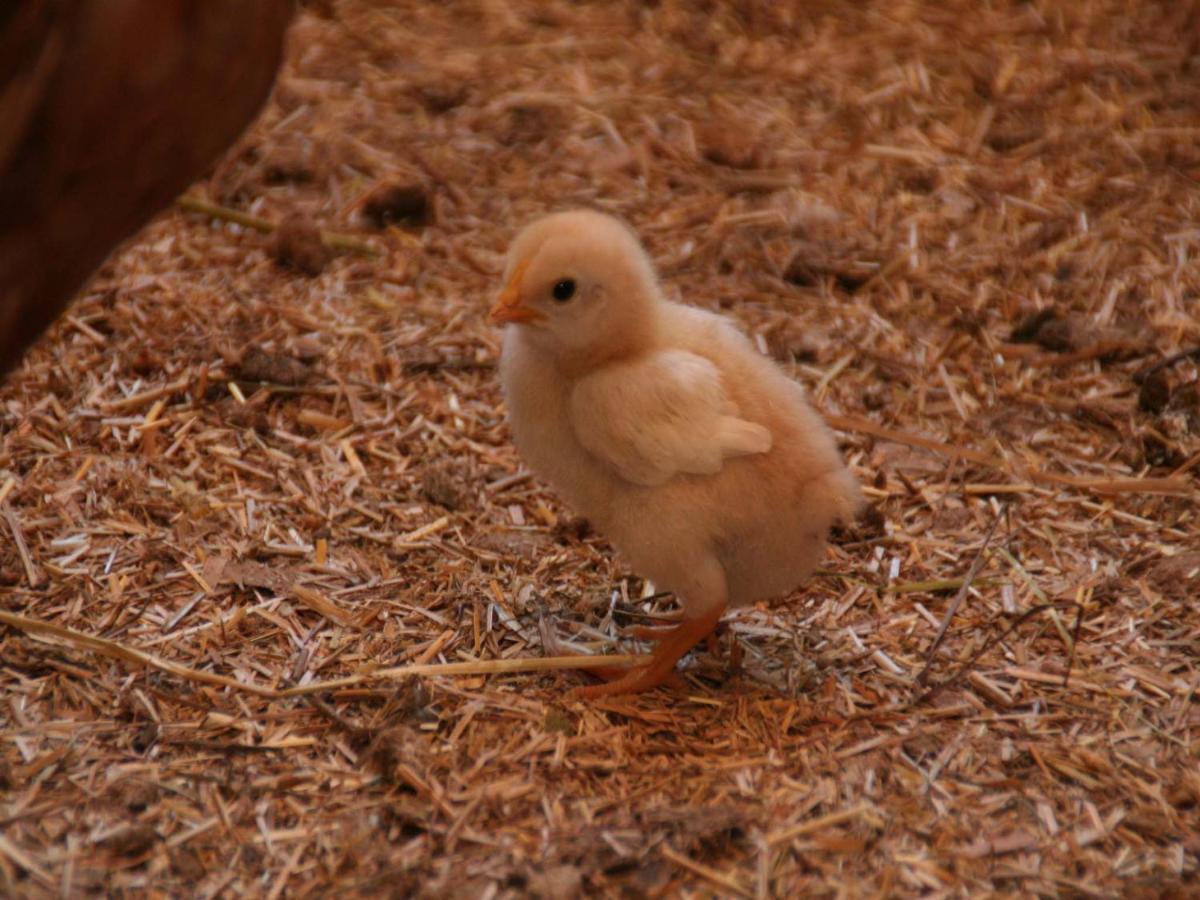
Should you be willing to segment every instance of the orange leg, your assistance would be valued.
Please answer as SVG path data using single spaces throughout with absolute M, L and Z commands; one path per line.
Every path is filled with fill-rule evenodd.
M 580 670 L 607 681 L 619 680 L 630 672 L 629 667 L 612 666 L 592 667 Z M 585 657 L 591 659 L 590 655 L 578 653 L 567 649 L 558 641 L 556 636 L 551 634 L 545 636 L 545 646 L 553 654 Z M 678 673 L 672 672 L 666 682 L 672 688 L 681 689 L 685 688 L 685 683 Z
M 650 662 L 643 666 L 628 670 L 619 678 L 604 684 L 578 688 L 571 695 L 580 699 L 593 699 L 597 697 L 639 692 L 648 690 L 661 684 L 672 676 L 674 667 L 681 657 L 713 631 L 725 610 L 723 604 L 695 618 L 686 617 L 675 627 L 659 632 L 650 639 L 657 640 Z
M 720 658 L 721 650 L 718 636 L 715 630 L 706 637 L 706 643 L 708 651 L 711 656 Z
M 546 650 L 555 655 L 579 656 L 591 658 L 590 655 L 577 653 L 564 647 L 552 630 L 543 629 L 543 639 Z M 607 681 L 618 680 L 630 672 L 629 667 L 610 666 L 583 669 L 581 670 Z M 686 685 L 681 676 L 676 673 L 672 672 L 665 683 L 669 686 L 676 689 L 683 689 Z M 661 629 L 659 636 L 667 630 Z
M 613 666 L 611 667 L 588 668 L 584 670 L 587 674 L 594 675 L 602 679 L 606 682 L 613 682 L 621 679 L 637 669 Z M 686 687 L 686 683 L 678 672 L 671 671 L 662 683 L 671 688 L 681 690 Z M 576 690 L 585 690 L 588 688 L 580 688 Z
M 621 633 L 625 636 L 633 637 L 638 640 L 649 641 L 659 641 L 672 630 L 674 626 L 655 626 L 631 625 L 622 629 Z
M 673 630 L 669 627 L 663 627 L 635 625 L 626 627 L 622 631 L 623 635 L 644 641 L 660 641 Z M 718 631 L 714 629 L 704 638 L 707 650 L 711 656 L 719 658 L 722 654 L 719 640 Z
M 731 675 L 738 675 L 742 673 L 743 652 L 741 643 L 737 641 L 736 636 L 731 634 L 731 644 L 729 662 L 729 670 Z

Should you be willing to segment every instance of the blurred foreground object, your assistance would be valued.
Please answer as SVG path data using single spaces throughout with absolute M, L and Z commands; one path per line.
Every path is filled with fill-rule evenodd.
M 18 0 L 0 5 L 0 377 L 15 365 L 21 353 L 53 320 L 118 243 L 130 236 L 218 159 L 257 113 L 269 92 L 281 60 L 284 36 L 295 0 Z

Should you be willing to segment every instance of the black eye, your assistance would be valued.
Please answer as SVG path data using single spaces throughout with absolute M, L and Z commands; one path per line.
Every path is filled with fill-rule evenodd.
M 552 289 L 552 295 L 555 300 L 559 302 L 565 302 L 572 298 L 576 291 L 576 285 L 574 280 L 570 279 L 562 279 L 555 283 Z

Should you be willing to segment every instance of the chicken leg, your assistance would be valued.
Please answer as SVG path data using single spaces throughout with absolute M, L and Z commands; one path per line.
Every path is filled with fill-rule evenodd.
M 655 626 L 631 625 L 624 629 L 623 634 L 643 641 L 658 641 L 669 631 L 670 627 Z M 710 655 L 718 658 L 721 654 L 719 639 L 720 629 L 715 629 L 705 637 L 707 649 Z
M 571 694 L 578 699 L 594 699 L 598 697 L 640 692 L 658 686 L 671 677 L 676 663 L 691 649 L 713 632 L 725 609 L 724 603 L 707 608 L 698 615 L 685 615 L 678 625 L 666 630 L 641 632 L 640 636 L 657 642 L 650 663 L 627 671 L 621 677 L 603 684 L 577 688 Z

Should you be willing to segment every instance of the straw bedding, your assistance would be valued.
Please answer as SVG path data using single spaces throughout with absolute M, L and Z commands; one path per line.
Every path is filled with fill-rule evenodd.
M 1184 892 L 1200 856 L 1199 390 L 1197 385 L 1200 194 L 1200 6 L 1191 2 L 549 2 L 342 2 L 300 16 L 272 104 L 207 182 L 115 256 L 0 392 L 0 893 L 17 896 L 155 893 L 160 895 L 671 896 L 1161 895 Z M 585 705 L 563 699 L 582 674 L 533 667 L 568 651 L 641 653 L 619 630 L 671 609 L 524 469 L 508 441 L 495 374 L 498 340 L 483 318 L 507 238 L 533 214 L 580 204 L 624 215 L 647 240 L 669 293 L 731 316 L 809 389 L 870 495 L 873 512 L 834 543 L 818 577 L 783 602 L 730 615 L 717 652 L 686 660 L 687 688 Z

